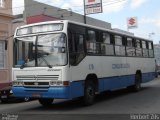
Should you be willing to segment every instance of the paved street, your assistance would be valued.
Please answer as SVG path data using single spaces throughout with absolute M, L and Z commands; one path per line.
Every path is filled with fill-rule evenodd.
M 40 105 L 38 101 L 25 102 L 17 103 L 11 102 L 4 104 L 0 104 L 0 113 L 24 114 L 27 115 L 33 114 L 36 115 L 43 115 L 48 114 L 52 115 L 65 114 L 65 115 L 70 114 L 94 114 L 98 115 L 105 114 L 136 114 L 142 113 L 146 114 L 151 113 L 160 113 L 160 77 L 159 79 L 155 79 L 154 81 L 144 84 L 142 89 L 140 92 L 134 93 L 129 91 L 125 89 L 112 92 L 108 92 L 97 96 L 95 104 L 91 106 L 85 107 L 77 100 L 69 101 L 56 100 L 54 104 L 52 106 L 48 107 L 47 108 Z

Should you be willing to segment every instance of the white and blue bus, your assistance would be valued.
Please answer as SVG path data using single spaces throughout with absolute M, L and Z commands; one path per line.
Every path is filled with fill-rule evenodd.
M 142 38 L 117 32 L 113 30 L 101 28 L 71 21 L 63 20 L 59 21 L 55 21 L 39 23 L 18 27 L 14 36 L 14 63 L 12 71 L 13 85 L 12 89 L 13 93 L 16 97 L 22 97 L 37 98 L 42 105 L 51 105 L 54 99 L 71 99 L 81 97 L 83 97 L 84 102 L 87 106 L 93 104 L 95 98 L 95 94 L 105 91 L 110 91 L 129 87 L 136 91 L 141 90 L 141 84 L 153 80 L 155 77 L 155 63 L 153 46 L 153 42 Z

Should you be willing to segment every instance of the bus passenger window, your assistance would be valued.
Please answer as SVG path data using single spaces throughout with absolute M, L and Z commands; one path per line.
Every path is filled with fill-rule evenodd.
M 114 36 L 115 40 L 115 54 L 118 56 L 125 56 L 125 46 L 123 46 L 122 41 L 122 37 L 117 35 Z
M 150 58 L 154 57 L 153 44 L 154 43 L 148 42 L 149 52 L 149 57 L 152 57 Z
M 103 43 L 110 44 L 110 34 L 106 33 L 103 33 Z
M 131 38 L 127 38 L 127 43 L 126 50 L 127 56 L 135 56 L 135 48 L 133 43 L 133 39 Z
M 142 52 L 141 45 L 141 41 L 140 40 L 136 40 L 136 56 L 138 57 L 142 57 Z
M 102 55 L 114 55 L 114 48 L 112 43 L 111 42 L 110 34 L 108 33 L 103 33 L 103 43 L 101 45 L 101 51 Z
M 86 42 L 87 46 L 86 45 L 87 48 L 87 52 L 90 53 L 96 53 L 96 35 L 95 31 L 91 30 L 88 30 L 87 44 Z
M 78 54 L 80 52 L 84 52 L 84 45 L 83 47 L 84 43 L 83 45 L 84 38 L 83 35 L 77 35 L 77 37 L 76 41 L 77 39 L 76 44 L 77 47 L 76 47 Z
M 143 57 L 148 57 L 148 54 L 147 43 L 146 41 L 142 41 L 143 54 Z
M 84 35 L 76 34 L 72 34 L 72 41 L 71 39 L 72 43 L 71 41 L 72 46 L 71 44 L 72 49 L 71 50 L 73 51 L 70 51 L 70 64 L 73 65 L 77 65 L 84 57 L 85 56 L 84 51 Z

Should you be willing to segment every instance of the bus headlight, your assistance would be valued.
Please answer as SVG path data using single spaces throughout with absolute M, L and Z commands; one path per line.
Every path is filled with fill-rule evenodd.
M 50 81 L 50 86 L 68 86 L 69 85 L 69 81 Z
M 13 86 L 23 86 L 24 85 L 22 81 L 13 81 Z

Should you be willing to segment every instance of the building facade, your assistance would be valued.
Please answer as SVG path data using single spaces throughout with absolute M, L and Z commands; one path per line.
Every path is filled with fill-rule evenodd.
M 57 19 L 68 20 L 74 21 L 82 23 L 84 23 L 85 19 L 84 21 L 84 15 L 79 14 L 74 12 L 70 9 L 66 10 L 67 9 L 63 9 L 49 5 L 42 3 L 32 0 L 24 0 L 25 6 L 24 17 L 27 19 L 31 19 L 30 17 L 32 17 L 32 19 L 35 19 L 34 17 L 39 17 L 39 15 L 46 15 L 42 17 L 46 18 L 46 16 L 52 17 L 53 18 L 48 18 L 48 20 Z M 86 17 L 86 23 L 92 25 L 104 28 L 111 29 L 111 24 L 107 22 L 96 19 L 90 17 Z
M 12 0 L 0 0 L 0 92 L 4 90 L 10 89 L 9 88 L 11 84 L 11 76 L 12 60 L 12 37 L 11 37 L 13 33 L 12 32 L 12 18 L 13 20 L 12 11 Z
M 49 5 L 32 0 L 24 0 L 25 5 L 24 10 L 25 8 L 23 15 L 20 15 L 16 16 L 16 19 L 14 19 L 13 24 L 13 30 L 15 30 L 15 28 L 22 25 L 35 23 L 40 22 L 56 20 L 69 20 L 78 22 L 83 23 L 84 23 L 84 16 L 80 14 L 76 13 L 71 10 L 62 9 L 60 8 Z M 90 17 L 86 17 L 86 23 L 92 25 L 104 28 L 111 29 L 111 24 L 107 22 L 95 19 Z

